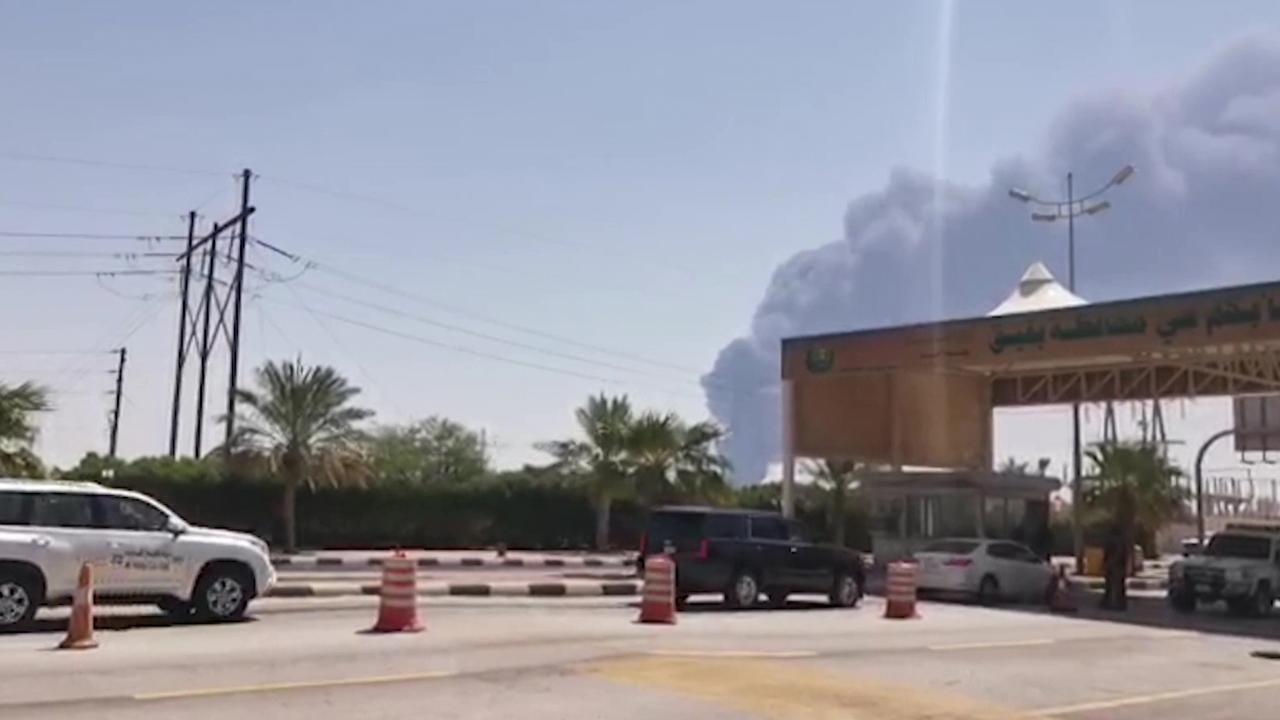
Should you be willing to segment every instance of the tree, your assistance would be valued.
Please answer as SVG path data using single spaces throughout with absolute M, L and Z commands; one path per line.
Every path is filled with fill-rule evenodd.
M 434 416 L 411 424 L 381 427 L 374 432 L 367 445 L 371 466 L 378 480 L 407 483 L 441 482 L 454 483 L 470 481 L 484 476 L 490 467 L 483 435 L 449 419 Z
M 43 477 L 45 473 L 44 467 L 31 448 L 37 432 L 33 417 L 35 413 L 51 410 L 47 389 L 27 381 L 17 385 L 0 384 L 0 475 L 24 477 Z
M 712 422 L 700 422 L 689 426 L 679 425 L 677 434 L 678 444 L 674 470 L 676 487 L 679 494 L 686 501 L 717 503 L 725 502 L 731 493 L 728 477 L 732 466 L 717 447 L 724 436 L 724 429 Z
M 284 484 L 283 510 L 286 552 L 297 550 L 296 515 L 296 496 L 299 485 L 362 483 L 367 477 L 367 463 L 361 452 L 362 433 L 356 425 L 372 415 L 372 411 L 349 405 L 360 391 L 332 368 L 324 366 L 304 366 L 300 360 L 278 363 L 269 361 L 255 371 L 256 390 L 238 389 L 237 398 L 245 412 L 237 417 L 237 431 L 232 443 L 233 454 L 261 458 L 273 473 L 281 477 Z
M 1132 547 L 1139 537 L 1148 538 L 1181 513 L 1186 494 L 1174 481 L 1183 474 L 1180 469 L 1170 463 L 1157 447 L 1148 444 L 1126 443 L 1106 443 L 1089 450 L 1087 456 L 1092 468 L 1092 477 L 1087 478 L 1084 497 L 1086 508 L 1094 521 L 1101 521 L 1120 532 L 1126 547 Z
M 597 550 L 607 549 L 609 540 L 610 510 L 613 501 L 633 491 L 634 485 L 631 481 L 629 451 L 633 445 L 632 428 L 635 416 L 628 398 L 624 396 L 610 398 L 602 394 L 589 398 L 586 404 L 575 411 L 575 419 L 584 438 L 538 443 L 537 448 L 552 455 L 559 470 L 585 482 L 596 514 L 595 543 Z
M 858 465 L 852 461 L 829 459 L 819 461 L 811 461 L 807 466 L 807 470 L 817 485 L 826 491 L 829 520 L 833 530 L 833 544 L 844 547 L 846 540 L 846 521 L 849 495 L 853 486 L 857 481 Z

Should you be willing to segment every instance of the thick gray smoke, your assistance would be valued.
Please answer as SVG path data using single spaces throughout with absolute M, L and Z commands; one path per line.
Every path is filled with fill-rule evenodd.
M 1077 188 L 1089 189 L 1104 183 L 1125 162 L 1137 166 L 1140 173 L 1112 193 L 1113 208 L 1100 217 L 1083 219 L 1078 229 L 1077 266 L 1079 294 L 1093 301 L 1143 294 L 1275 279 L 1280 268 L 1280 215 L 1274 210 L 1280 198 L 1280 36 L 1244 38 L 1221 49 L 1180 82 L 1154 92 L 1115 92 L 1075 100 L 1058 114 L 1041 149 L 995 163 L 986 185 L 959 188 L 907 170 L 894 171 L 883 189 L 852 201 L 845 214 L 844 238 L 795 255 L 776 270 L 751 323 L 750 333 L 725 346 L 704 381 L 710 411 L 732 431 L 726 447 L 740 483 L 757 483 L 779 454 L 779 350 L 781 337 L 983 314 L 1003 298 L 1029 263 L 1043 258 L 1065 283 L 1065 228 L 1029 224 L 1027 207 L 1008 198 L 1011 185 L 1049 193 L 1063 188 L 1065 170 L 1074 170 Z

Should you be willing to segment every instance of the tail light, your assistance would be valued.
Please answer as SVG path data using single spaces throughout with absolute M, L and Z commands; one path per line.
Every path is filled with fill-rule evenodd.
M 697 554 L 697 558 L 701 560 L 705 560 L 709 558 L 710 552 L 710 544 L 708 539 L 703 539 L 700 543 Z
M 639 553 L 641 557 L 647 556 L 648 542 L 648 537 L 647 533 L 643 533 L 640 539 L 639 548 Z
M 943 565 L 949 567 L 968 567 L 973 564 L 973 560 L 970 558 L 949 558 L 943 562 Z

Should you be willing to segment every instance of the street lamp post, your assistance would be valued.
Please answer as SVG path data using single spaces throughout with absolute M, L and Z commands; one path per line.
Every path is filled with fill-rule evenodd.
M 1104 185 L 1080 198 L 1075 197 L 1074 190 L 1073 173 L 1067 172 L 1067 196 L 1065 200 L 1048 200 L 1040 198 L 1024 190 L 1012 188 L 1007 192 L 1012 199 L 1040 207 L 1043 211 L 1031 213 L 1031 220 L 1039 222 L 1053 222 L 1066 218 L 1068 229 L 1068 288 L 1074 293 L 1076 289 L 1074 221 L 1078 216 L 1099 214 L 1112 206 L 1106 200 L 1094 201 L 1110 189 L 1125 182 L 1136 171 L 1132 165 L 1125 165 Z M 1072 488 L 1073 541 L 1077 574 L 1083 571 L 1082 482 L 1082 459 L 1080 405 L 1078 401 L 1072 404 L 1073 469 Z

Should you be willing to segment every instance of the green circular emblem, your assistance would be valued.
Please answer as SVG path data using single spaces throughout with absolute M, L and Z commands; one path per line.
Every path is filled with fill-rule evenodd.
M 815 373 L 824 373 L 830 370 L 834 364 L 834 353 L 830 348 L 814 347 L 808 350 L 806 354 L 806 365 L 809 371 Z

